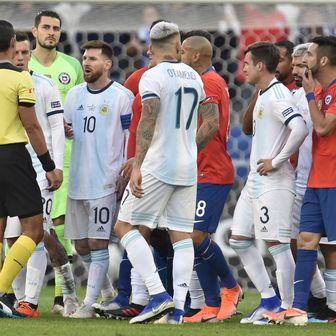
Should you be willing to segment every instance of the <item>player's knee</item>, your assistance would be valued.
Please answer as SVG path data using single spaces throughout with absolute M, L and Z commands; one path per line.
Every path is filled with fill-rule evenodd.
M 200 246 L 203 241 L 208 235 L 208 233 L 206 232 L 201 231 L 197 230 L 194 230 L 191 235 L 193 242 L 194 246 L 196 247 Z
M 231 248 L 237 252 L 237 251 L 241 250 L 245 250 L 252 246 L 252 242 L 253 244 L 252 240 L 240 240 L 232 238 L 229 239 L 229 244 Z
M 116 235 L 117 235 L 119 239 L 122 239 L 124 235 L 128 233 L 129 231 L 133 229 L 133 227 L 131 224 L 118 220 L 117 221 L 114 227 L 114 231 Z
M 317 249 L 319 244 L 320 236 L 319 234 L 308 232 L 302 232 L 298 235 L 297 242 L 297 247 L 298 249 L 313 250 Z

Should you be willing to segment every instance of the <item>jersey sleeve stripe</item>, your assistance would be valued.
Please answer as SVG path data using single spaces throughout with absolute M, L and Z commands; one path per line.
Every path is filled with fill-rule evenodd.
M 19 106 L 26 107 L 33 107 L 35 104 L 35 102 L 31 101 L 33 102 L 31 102 L 22 101 L 18 103 Z
M 159 98 L 159 96 L 154 93 L 147 93 L 149 94 L 144 94 L 142 97 L 142 101 L 146 101 L 144 100 L 155 98 Z
M 287 119 L 286 120 L 284 124 L 285 124 L 286 127 L 292 119 L 296 117 L 302 117 L 302 115 L 298 113 L 292 115 Z
M 63 113 L 64 113 L 64 112 L 63 108 L 62 110 L 58 110 L 46 113 L 46 114 L 48 117 L 56 114 Z
M 131 113 L 126 115 L 121 115 L 120 120 L 121 118 L 122 129 L 124 130 L 129 129 L 132 114 Z

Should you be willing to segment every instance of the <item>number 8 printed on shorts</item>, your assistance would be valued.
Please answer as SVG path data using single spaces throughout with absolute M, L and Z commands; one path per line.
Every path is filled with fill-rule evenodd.
M 203 217 L 205 213 L 206 205 L 207 205 L 205 201 L 204 200 L 200 200 L 197 204 L 196 212 L 196 216 L 199 217 Z

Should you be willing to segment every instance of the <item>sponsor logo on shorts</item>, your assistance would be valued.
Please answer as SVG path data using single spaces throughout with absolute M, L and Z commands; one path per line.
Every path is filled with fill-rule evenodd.
M 106 232 L 103 226 L 100 226 L 97 230 L 97 232 Z
M 177 286 L 185 288 L 186 288 L 189 286 L 185 283 L 180 283 L 182 284 L 178 284 Z
M 264 226 L 263 227 L 261 230 L 261 232 L 268 232 L 267 228 Z
M 61 105 L 60 101 L 55 101 L 51 102 L 51 108 L 54 108 L 52 109 L 56 108 L 60 108 L 61 106 Z

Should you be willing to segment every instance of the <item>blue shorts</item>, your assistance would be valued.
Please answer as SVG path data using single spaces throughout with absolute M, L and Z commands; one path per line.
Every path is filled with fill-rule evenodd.
M 327 237 L 329 242 L 330 241 L 336 240 L 336 188 L 307 188 L 305 194 L 301 211 L 300 232 L 308 232 L 319 233 L 323 236 Z
M 228 194 L 232 187 L 232 184 L 221 185 L 219 184 L 199 183 L 197 187 L 197 196 L 195 216 L 195 220 L 194 229 L 205 232 L 214 233 L 217 229 L 219 221 L 221 217 Z

